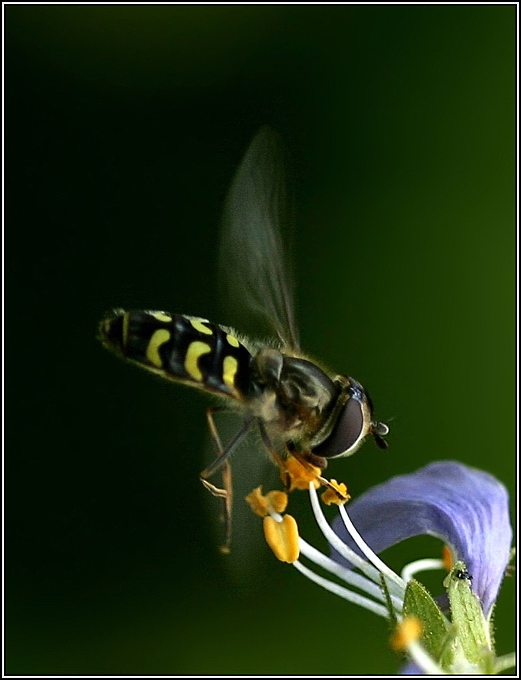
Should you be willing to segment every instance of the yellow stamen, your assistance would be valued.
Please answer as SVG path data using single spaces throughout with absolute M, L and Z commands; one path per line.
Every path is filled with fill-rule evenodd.
M 299 541 L 298 526 L 295 519 L 290 515 L 285 515 L 280 522 L 276 521 L 272 516 L 264 517 L 263 524 L 265 539 L 277 558 L 281 561 L 289 563 L 295 562 L 299 556 Z
M 449 547 L 445 545 L 444 544 L 443 549 L 442 558 L 445 569 L 449 572 L 452 570 L 453 564 L 452 554 Z
M 262 486 L 259 486 L 247 495 L 245 499 L 254 513 L 261 517 L 264 517 L 270 513 L 270 511 L 278 513 L 284 512 L 288 503 L 288 496 L 285 492 L 276 490 L 271 491 L 266 494 L 262 494 Z
M 333 479 L 329 481 L 334 488 L 335 489 L 328 487 L 321 496 L 323 502 L 327 505 L 335 504 L 338 505 L 342 505 L 347 502 L 350 498 L 346 485 L 344 483 L 340 483 Z M 336 493 L 334 489 L 338 491 L 338 494 Z
M 409 645 L 420 638 L 422 631 L 422 625 L 418 618 L 411 616 L 403 619 L 397 626 L 390 639 L 391 648 L 397 651 L 405 651 Z
M 287 506 L 289 498 L 287 493 L 279 490 L 275 490 L 268 492 L 267 497 L 271 507 L 274 512 L 280 513 L 284 512 Z
M 320 483 L 316 476 L 321 474 L 321 469 L 314 466 L 310 466 L 311 470 L 307 468 L 294 457 L 290 456 L 285 462 L 285 469 L 281 474 L 283 481 L 287 481 L 283 478 L 287 475 L 290 480 L 290 486 L 289 490 L 292 491 L 295 489 L 304 490 L 309 490 L 309 483 L 312 482 L 315 488 L 319 488 Z

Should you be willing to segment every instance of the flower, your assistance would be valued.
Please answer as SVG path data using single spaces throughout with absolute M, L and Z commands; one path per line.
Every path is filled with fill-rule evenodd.
M 410 662 L 403 672 L 437 674 L 496 673 L 511 667 L 515 662 L 514 654 L 495 658 L 490 618 L 503 576 L 510 560 L 512 533 L 508 511 L 508 495 L 503 485 L 488 473 L 455 462 L 435 462 L 411 474 L 399 475 L 369 490 L 349 505 L 349 513 L 341 504 L 332 528 L 323 514 L 314 483 L 309 483 L 310 500 L 316 521 L 331 547 L 331 556 L 324 555 L 298 536 L 298 525 L 290 515 L 282 516 L 269 500 L 270 494 L 265 497 L 265 532 L 268 542 L 279 559 L 291 563 L 301 573 L 326 589 L 349 601 L 391 620 L 395 627 L 391 646 L 407 653 Z M 439 537 L 449 547 L 451 562 L 441 559 L 422 559 L 407 565 L 399 577 L 375 553 L 419 533 Z M 413 576 L 423 570 L 449 568 L 449 574 L 443 581 L 450 614 L 442 610 L 427 591 Z M 299 560 L 300 555 L 328 573 L 329 578 L 318 574 Z
M 370 489 L 349 505 L 349 516 L 372 550 L 377 553 L 407 538 L 422 534 L 432 535 L 442 540 L 451 550 L 453 563 L 459 560 L 463 561 L 472 579 L 472 589 L 480 600 L 485 615 L 489 616 L 510 559 L 512 532 L 509 516 L 507 491 L 501 483 L 488 473 L 451 461 L 443 461 L 430 464 L 412 473 L 394 477 Z M 337 518 L 334 523 L 334 530 L 349 546 L 354 544 L 341 520 Z M 337 554 L 334 559 L 343 560 Z

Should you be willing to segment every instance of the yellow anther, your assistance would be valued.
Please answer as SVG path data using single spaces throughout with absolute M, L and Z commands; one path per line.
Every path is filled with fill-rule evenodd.
M 269 491 L 266 495 L 270 507 L 273 512 L 281 513 L 285 511 L 289 500 L 288 494 L 282 491 L 278 490 Z
M 320 482 L 316 477 L 321 474 L 321 469 L 310 465 L 309 469 L 301 463 L 293 456 L 289 456 L 285 463 L 285 468 L 281 474 L 283 481 L 286 481 L 285 476 L 287 475 L 290 480 L 290 486 L 289 490 L 293 491 L 294 489 L 307 490 L 309 489 L 309 483 L 312 482 L 315 488 L 319 488 Z
M 327 505 L 335 504 L 338 505 L 342 505 L 350 499 L 350 495 L 345 484 L 344 483 L 340 483 L 331 478 L 330 483 L 334 488 L 328 487 L 321 496 L 323 502 Z
M 453 561 L 452 554 L 450 548 L 446 545 L 443 546 L 442 558 L 445 569 L 449 572 L 452 570 L 453 565 Z
M 299 558 L 299 540 L 298 527 L 295 519 L 290 515 L 285 515 L 280 522 L 276 521 L 272 516 L 264 517 L 263 524 L 265 539 L 275 555 L 281 562 L 294 563 Z
M 262 494 L 262 486 L 259 486 L 247 495 L 245 499 L 254 513 L 263 518 L 271 512 L 281 513 L 286 509 L 288 501 L 288 496 L 285 492 L 275 490 L 271 491 L 266 494 Z
M 410 616 L 403 619 L 397 626 L 390 639 L 390 646 L 396 651 L 404 651 L 411 643 L 416 641 L 420 638 L 422 631 L 422 625 L 418 618 Z
M 250 505 L 251 510 L 256 514 L 261 517 L 265 517 L 268 513 L 267 503 L 265 498 L 262 493 L 262 486 L 258 486 L 248 494 L 245 498 L 246 502 Z

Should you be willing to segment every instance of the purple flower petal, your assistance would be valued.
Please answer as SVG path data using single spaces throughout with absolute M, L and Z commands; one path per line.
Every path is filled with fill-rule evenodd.
M 463 560 L 472 577 L 473 591 L 479 596 L 486 616 L 497 597 L 498 591 L 510 558 L 512 535 L 508 506 L 508 494 L 504 486 L 490 474 L 455 462 L 445 461 L 430 464 L 413 473 L 398 476 L 370 489 L 346 507 L 353 523 L 368 545 L 377 553 L 410 537 L 423 534 L 436 536 L 451 548 L 454 559 Z M 334 531 L 351 547 L 355 548 L 341 520 L 337 518 L 333 524 Z M 332 557 L 341 562 L 346 563 L 336 552 Z
M 424 674 L 423 670 L 415 663 L 411 661 L 406 664 L 402 667 L 400 671 L 400 675 L 420 675 Z

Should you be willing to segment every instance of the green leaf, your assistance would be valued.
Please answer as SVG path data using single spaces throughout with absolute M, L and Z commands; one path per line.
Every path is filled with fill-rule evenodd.
M 450 601 L 452 621 L 455 631 L 457 642 L 464 656 L 468 662 L 477 666 L 485 673 L 490 672 L 489 668 L 494 655 L 488 622 L 485 617 L 477 596 L 472 592 L 471 583 L 471 577 L 468 573 L 463 562 L 457 562 L 454 566 L 444 583 L 448 590 L 448 596 Z
M 403 612 L 404 617 L 414 616 L 420 620 L 422 625 L 422 632 L 421 641 L 425 649 L 434 660 L 439 662 L 443 651 L 444 655 L 444 665 L 451 662 L 446 657 L 445 645 L 449 629 L 449 624 L 432 597 L 422 584 L 412 578 L 408 583 L 405 594 Z

